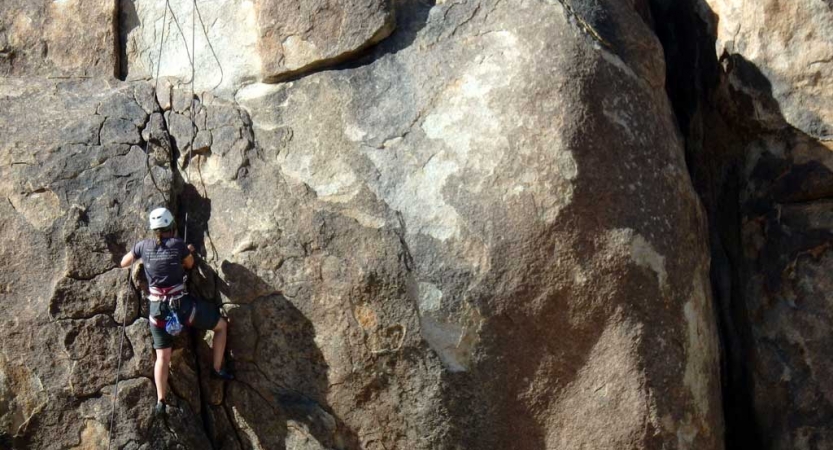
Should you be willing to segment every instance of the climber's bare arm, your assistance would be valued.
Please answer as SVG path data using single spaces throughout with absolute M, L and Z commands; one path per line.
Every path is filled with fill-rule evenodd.
M 135 258 L 132 251 L 124 255 L 120 263 L 120 267 L 123 268 L 129 267 L 135 260 Z
M 186 270 L 190 270 L 194 265 L 194 259 L 193 255 L 190 254 L 184 258 L 182 262 L 183 266 Z

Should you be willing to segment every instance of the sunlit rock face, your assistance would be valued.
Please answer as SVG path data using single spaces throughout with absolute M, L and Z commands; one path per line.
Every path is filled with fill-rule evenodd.
M 123 48 L 122 73 L 131 80 L 168 75 L 186 81 L 191 79 L 191 59 L 194 61 L 196 91 L 214 90 L 222 94 L 232 93 L 244 84 L 264 80 L 272 81 L 339 62 L 387 37 L 394 28 L 394 17 L 388 1 L 382 0 L 365 1 L 347 0 L 334 1 L 270 0 L 227 0 L 195 3 L 190 0 L 157 1 L 153 0 L 120 0 L 120 31 Z
M 756 103 L 756 116 L 775 125 L 786 123 L 817 139 L 833 140 L 833 18 L 833 8 L 827 0 L 809 0 L 785 4 L 776 0 L 745 2 L 741 0 L 706 0 L 707 7 L 718 19 L 714 25 L 717 38 L 717 54 L 731 57 L 736 66 L 734 85 L 738 88 L 760 98 Z
M 0 5 L 0 76 L 113 77 L 118 75 L 118 41 L 117 16 L 118 0 L 4 0 Z
M 185 48 L 190 27 L 171 32 L 157 81 L 152 65 L 165 13 L 161 3 L 121 2 L 119 17 L 134 16 L 134 28 L 124 29 L 127 81 L 3 80 L 0 128 L 11 131 L 0 145 L 3 204 L 0 258 L 4 263 L 1 296 L 9 336 L 0 342 L 0 436 L 14 447 L 85 448 L 113 439 L 118 448 L 415 448 L 559 448 L 722 449 L 717 337 L 712 310 L 705 220 L 687 175 L 679 133 L 664 90 L 664 56 L 643 9 L 621 1 L 598 6 L 609 14 L 540 1 L 485 1 L 478 3 L 365 2 L 306 11 L 310 3 L 220 2 L 203 8 L 207 31 L 197 45 L 199 84 L 191 98 Z M 209 340 L 196 333 L 177 341 L 171 371 L 173 411 L 166 422 L 153 419 L 152 355 L 145 312 L 127 287 L 127 272 L 114 268 L 120 255 L 143 234 L 146 211 L 161 203 L 176 209 L 182 234 L 199 249 L 201 263 L 190 276 L 191 290 L 221 306 L 231 321 L 229 355 L 238 379 L 224 385 L 208 378 Z M 109 426 L 121 322 L 127 322 L 116 429 Z M 378 40 L 379 45 L 328 71 L 319 69 Z M 223 79 L 209 82 L 213 65 L 223 66 Z M 173 2 L 173 11 L 188 10 L 188 2 Z

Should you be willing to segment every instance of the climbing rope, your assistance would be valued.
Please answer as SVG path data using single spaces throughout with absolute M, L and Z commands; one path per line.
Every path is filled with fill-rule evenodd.
M 196 0 L 192 1 L 192 34 L 191 49 L 190 51 L 186 40 L 185 47 L 191 67 L 190 91 L 191 97 L 190 113 L 191 127 L 188 166 L 186 170 L 187 181 L 190 185 L 190 168 L 193 155 L 193 149 L 196 131 L 195 114 L 196 103 L 194 94 L 195 82 L 195 60 L 196 54 L 195 39 L 197 6 Z M 116 378 L 115 382 L 110 421 L 110 432 L 108 442 L 108 450 L 112 448 L 112 442 L 115 436 L 115 422 L 117 414 L 118 397 L 124 340 L 126 334 L 127 306 L 125 303 L 120 337 Z M 161 33 L 159 50 L 156 67 L 156 76 L 154 92 L 158 93 L 161 64 L 165 39 L 165 35 L 168 24 L 168 11 L 170 10 L 172 19 L 176 24 L 181 36 L 185 39 L 184 35 L 169 1 L 166 0 Z M 141 295 L 132 280 L 132 275 L 135 262 L 134 260 L 127 275 L 128 283 L 141 304 Z M 186 210 L 184 229 L 184 239 L 187 243 L 188 214 Z M 148 166 L 149 174 L 153 176 Z
M 115 435 L 115 420 L 117 413 L 118 395 L 119 391 L 120 375 L 122 365 L 122 361 L 124 338 L 126 334 L 127 310 L 126 302 L 123 306 L 123 311 L 121 331 L 118 355 L 118 361 L 116 378 L 114 388 L 114 394 L 113 398 L 109 430 L 110 430 L 108 442 L 108 450 L 111 448 L 112 442 Z M 129 285 L 135 294 L 139 293 L 132 279 L 133 268 L 135 263 L 135 261 L 131 263 L 130 269 L 127 275 Z M 141 303 L 141 297 L 138 297 L 139 303 Z
M 196 131 L 195 114 L 196 102 L 194 93 L 195 79 L 195 62 L 196 58 L 195 35 L 195 20 L 197 8 L 196 0 L 193 0 L 192 7 L 192 29 L 191 56 L 190 60 L 191 70 L 191 85 L 190 94 L 191 104 L 189 109 L 190 113 L 191 129 L 186 172 L 187 183 L 191 185 L 191 180 L 190 173 L 194 150 L 194 146 Z M 184 233 L 184 241 L 188 243 L 188 212 L 186 208 L 185 214 Z

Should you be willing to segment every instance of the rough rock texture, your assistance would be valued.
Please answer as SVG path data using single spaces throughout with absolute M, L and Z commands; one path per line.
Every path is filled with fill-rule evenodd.
M 119 416 L 120 435 L 115 443 L 146 442 L 152 424 L 148 418 L 153 395 L 151 351 L 146 319 L 140 317 L 140 305 L 127 287 L 126 272 L 114 268 L 129 243 L 141 236 L 144 220 L 142 211 L 170 200 L 175 178 L 163 150 L 140 140 L 139 131 L 154 111 L 153 91 L 148 85 L 114 84 L 105 80 L 67 81 L 4 79 L 0 84 L 2 142 L 0 148 L 0 191 L 5 200 L 0 203 L 0 260 L 4 261 L 0 277 L 0 301 L 5 312 L 0 320 L 5 333 L 0 346 L 0 441 L 13 448 L 102 448 L 108 436 L 110 401 L 116 371 L 121 323 L 126 323 Z M 189 432 L 181 439 L 190 440 L 201 435 Z M 196 424 L 190 414 L 183 423 Z M 167 441 L 178 440 L 169 434 Z
M 830 330 L 833 325 L 833 296 L 830 291 L 831 247 L 833 227 L 829 186 L 833 185 L 830 150 L 806 136 L 791 134 L 783 139 L 753 141 L 747 177 L 754 189 L 742 196 L 743 218 L 742 236 L 744 244 L 748 278 L 745 291 L 752 327 L 755 350 L 752 366 L 754 370 L 754 404 L 763 439 L 774 449 L 799 449 L 828 448 L 833 446 L 833 363 L 830 358 L 833 341 Z
M 339 1 L 323 0 L 261 0 L 256 4 L 259 33 L 258 48 L 262 64 L 263 79 L 278 80 L 289 75 L 345 58 L 355 52 L 378 42 L 388 36 L 393 29 L 394 21 L 389 6 L 391 0 L 343 0 Z
M 833 87 L 830 83 L 833 12 L 830 1 L 756 2 L 708 0 L 656 3 L 653 13 L 669 59 L 669 90 L 686 142 L 687 158 L 695 187 L 701 195 L 710 219 L 713 289 L 718 307 L 723 351 L 723 386 L 728 448 L 808 449 L 833 447 L 833 367 L 830 363 L 832 305 L 828 288 L 832 223 L 828 219 L 833 183 L 830 132 Z
M 833 448 L 833 367 L 830 350 L 833 346 L 833 297 L 830 293 L 830 249 L 833 237 L 833 223 L 829 221 L 830 199 L 833 195 L 833 5 L 829 1 L 810 0 L 786 4 L 779 2 L 708 1 L 716 17 L 710 22 L 717 36 L 717 51 L 724 66 L 723 111 L 735 124 L 735 144 L 744 155 L 737 171 L 742 186 L 737 193 L 739 225 L 735 237 L 742 241 L 742 251 L 733 258 L 738 266 L 747 333 L 747 363 L 751 370 L 751 399 L 761 441 L 770 449 Z
M 738 67 L 731 76 L 734 87 L 750 95 L 756 120 L 766 121 L 770 127 L 790 125 L 815 138 L 833 141 L 833 70 L 833 6 L 829 0 L 805 0 L 793 2 L 784 2 L 777 0 L 747 1 L 741 0 L 704 0 L 718 18 L 716 30 L 718 55 L 729 54 Z
M 0 300 L 5 337 L 0 342 L 0 441 L 14 448 L 96 448 L 112 437 L 117 448 L 319 449 L 448 448 L 721 449 L 723 441 L 716 329 L 711 298 L 706 221 L 686 171 L 682 142 L 664 86 L 663 52 L 644 4 L 621 1 L 577 4 L 523 0 L 424 4 L 417 0 L 397 2 L 397 32 L 363 57 L 337 70 L 323 71 L 278 85 L 250 84 L 230 98 L 223 91 L 194 98 L 175 81 L 141 82 L 3 80 L 0 158 L 0 231 Z M 231 322 L 229 357 L 239 379 L 225 384 L 207 379 L 210 336 L 185 335 L 174 348 L 171 382 L 175 407 L 167 420 L 152 420 L 151 348 L 144 313 L 126 284 L 127 271 L 114 269 L 118 257 L 143 233 L 145 212 L 165 202 L 177 211 L 179 222 L 202 256 L 190 287 L 209 301 L 220 303 Z M 116 430 L 108 429 L 121 323 L 127 323 Z M 215 16 L 217 27 L 256 4 L 246 3 Z M 121 14 L 143 17 L 141 3 L 123 2 Z M 126 36 L 144 36 L 158 30 L 148 25 L 131 30 Z M 349 42 L 368 31 L 363 28 L 337 35 Z M 162 27 L 158 10 L 141 23 Z
M 0 4 L 0 76 L 74 76 L 109 77 L 116 76 L 118 72 L 117 10 L 118 0 L 3 0 Z
M 327 1 L 275 0 L 225 0 L 197 3 L 194 43 L 196 50 L 196 91 L 212 90 L 227 96 L 244 84 L 262 80 L 275 80 L 340 61 L 388 36 L 393 28 L 393 16 L 388 0 L 359 1 L 355 0 Z M 129 79 L 140 79 L 158 75 L 175 77 L 182 81 L 190 81 L 191 71 L 193 2 L 189 0 L 172 0 L 166 12 L 166 3 L 154 0 L 120 0 L 120 31 L 124 54 L 121 73 Z M 161 66 L 159 62 L 160 43 L 162 55 Z

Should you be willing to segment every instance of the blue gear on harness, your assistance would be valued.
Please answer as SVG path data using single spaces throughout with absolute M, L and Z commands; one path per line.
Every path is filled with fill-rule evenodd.
M 183 326 L 178 318 L 178 314 L 171 310 L 166 318 L 165 328 L 166 332 L 173 336 L 177 336 L 182 330 Z
M 188 294 L 184 283 L 183 283 L 175 286 L 164 288 L 151 286 L 149 300 L 154 301 L 163 302 L 168 304 L 167 311 L 163 323 L 155 318 L 152 314 L 149 319 L 153 325 L 165 329 L 168 334 L 175 336 L 182 332 L 186 324 L 192 323 L 196 312 L 196 308 L 192 306 L 190 315 L 187 319 L 185 325 L 180 319 L 179 314 L 181 311 L 181 299 Z

